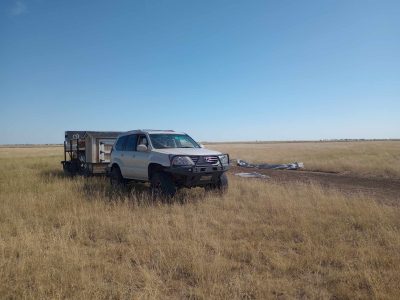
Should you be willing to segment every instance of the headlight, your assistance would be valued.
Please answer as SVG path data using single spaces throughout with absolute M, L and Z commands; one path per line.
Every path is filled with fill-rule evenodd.
M 229 165 L 229 157 L 226 153 L 225 155 L 220 155 L 219 158 L 221 162 L 222 165 Z
M 175 156 L 172 160 L 171 164 L 174 166 L 193 166 L 194 164 L 194 163 L 190 157 L 186 156 Z

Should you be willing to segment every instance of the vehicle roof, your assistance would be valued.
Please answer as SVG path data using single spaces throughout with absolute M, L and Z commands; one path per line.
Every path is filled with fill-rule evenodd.
M 109 132 L 91 131 L 86 131 L 85 136 L 90 136 L 96 138 L 104 138 L 108 137 L 112 138 L 116 137 L 115 138 L 123 132 L 109 131 Z
M 154 134 L 187 134 L 183 132 L 177 132 L 173 130 L 167 130 L 149 129 L 136 129 L 138 130 L 133 130 L 126 132 L 125 132 L 120 135 L 133 134 L 143 133 Z
M 77 139 L 83 139 L 87 136 L 90 136 L 96 138 L 115 138 L 121 134 L 123 132 L 111 131 L 65 131 L 65 138 L 66 140 Z

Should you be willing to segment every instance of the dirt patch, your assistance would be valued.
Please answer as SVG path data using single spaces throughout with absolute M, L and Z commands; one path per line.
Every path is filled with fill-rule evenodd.
M 270 176 L 270 180 L 275 182 L 284 184 L 289 183 L 315 183 L 327 188 L 339 190 L 342 192 L 350 194 L 361 193 L 372 196 L 378 200 L 391 205 L 400 205 L 400 179 L 374 178 L 358 177 L 353 175 L 338 173 L 315 172 L 309 171 L 299 171 L 256 169 L 243 168 L 241 167 L 235 166 L 230 169 L 231 173 L 258 171 L 256 172 Z

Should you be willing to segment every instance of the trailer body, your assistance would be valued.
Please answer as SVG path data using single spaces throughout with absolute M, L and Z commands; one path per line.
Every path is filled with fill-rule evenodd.
M 110 161 L 110 156 L 113 144 L 121 132 L 109 131 L 65 131 L 64 152 L 64 160 L 60 162 L 62 163 L 64 172 L 73 175 L 79 174 L 88 175 L 105 174 L 107 165 Z

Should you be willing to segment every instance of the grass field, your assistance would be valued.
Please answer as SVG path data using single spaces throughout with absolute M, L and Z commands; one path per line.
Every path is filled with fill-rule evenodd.
M 400 178 L 400 141 L 361 141 L 357 142 L 326 142 L 284 143 L 266 143 L 232 144 L 213 144 L 208 147 L 230 153 L 231 157 L 247 160 L 254 162 L 283 163 L 297 161 L 304 162 L 306 169 L 311 170 L 334 172 L 347 172 L 362 176 L 373 177 Z
M 105 178 L 65 178 L 61 172 L 62 148 L 50 148 L 0 149 L 0 298 L 75 299 L 133 299 L 137 298 L 166 299 L 186 298 L 195 299 L 284 299 L 296 298 L 349 299 L 361 298 L 398 299 L 400 295 L 400 206 L 385 204 L 362 194 L 346 195 L 337 190 L 326 190 L 314 184 L 297 184 L 281 185 L 266 181 L 242 179 L 230 176 L 230 188 L 223 197 L 201 190 L 181 191 L 173 205 L 150 201 L 145 188 L 138 186 L 116 194 L 111 191 Z M 256 145 L 236 144 L 214 145 L 210 147 L 228 151 L 232 156 L 255 161 L 282 162 L 302 160 L 308 168 L 350 172 L 364 176 L 395 177 L 400 175 L 399 156 L 400 142 L 375 143 L 275 144 Z

